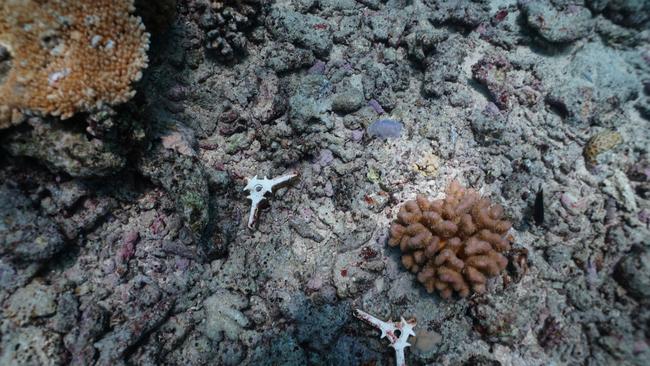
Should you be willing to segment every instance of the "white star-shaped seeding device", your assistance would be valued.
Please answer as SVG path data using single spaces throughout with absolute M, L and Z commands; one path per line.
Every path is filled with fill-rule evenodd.
M 251 208 L 248 220 L 248 228 L 253 229 L 258 216 L 259 206 L 263 201 L 267 200 L 274 190 L 290 182 L 290 181 L 298 176 L 295 172 L 271 179 L 266 178 L 258 179 L 257 175 L 252 178 L 247 178 L 247 184 L 243 190 L 251 192 L 248 197 L 251 201 Z
M 414 329 L 416 325 L 416 321 L 414 319 L 407 321 L 402 317 L 400 322 L 386 322 L 356 308 L 355 316 L 368 323 L 382 332 L 380 338 L 387 337 L 390 343 L 390 346 L 395 349 L 396 359 L 396 366 L 406 366 L 404 348 L 411 346 L 407 341 L 410 336 L 415 336 Z

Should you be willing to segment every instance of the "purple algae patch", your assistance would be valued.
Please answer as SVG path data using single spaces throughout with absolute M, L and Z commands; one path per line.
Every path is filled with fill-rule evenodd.
M 380 115 L 385 113 L 384 109 L 382 107 L 377 100 L 373 99 L 371 99 L 368 103 L 368 105 L 372 107 L 375 112 Z
M 318 60 L 309 68 L 308 73 L 312 75 L 320 75 L 324 74 L 326 66 L 326 64 L 322 61 Z
M 326 166 L 330 164 L 334 159 L 332 151 L 327 149 L 323 149 L 325 150 L 321 150 L 320 155 L 318 161 L 321 166 Z
M 362 137 L 363 138 L 364 131 L 360 129 L 356 130 L 352 130 L 351 133 L 351 139 L 356 142 L 361 141 Z
M 367 131 L 370 137 L 377 137 L 385 139 L 390 138 L 399 138 L 403 127 L 402 123 L 398 121 L 389 119 L 381 119 L 374 122 L 368 126 Z

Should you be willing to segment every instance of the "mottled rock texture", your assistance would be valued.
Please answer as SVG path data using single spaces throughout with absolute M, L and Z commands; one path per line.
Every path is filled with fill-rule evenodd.
M 313 0 L 261 1 L 163 0 L 152 6 L 135 0 L 135 11 L 152 35 L 142 80 L 128 86 L 137 94 L 126 103 L 76 114 L 68 120 L 24 114 L 19 125 L 0 130 L 0 365 L 214 365 L 386 365 L 394 363 L 394 352 L 377 331 L 351 316 L 356 307 L 383 319 L 416 318 L 416 337 L 406 351 L 407 365 L 645 365 L 650 358 L 647 257 L 650 232 L 650 128 L 650 46 L 647 28 L 649 2 L 637 0 L 418 0 Z M 503 208 L 502 219 L 512 223 L 507 250 L 487 249 L 507 246 L 501 242 L 504 226 L 491 233 L 500 237 L 464 245 L 441 235 L 438 268 L 463 265 L 459 272 L 445 273 L 443 296 L 455 291 L 468 295 L 444 301 L 437 290 L 429 293 L 402 264 L 402 251 L 388 246 L 391 225 L 406 202 L 420 195 L 435 203 L 454 179 Z M 245 227 L 250 204 L 243 189 L 247 177 L 274 177 L 290 172 L 301 174 L 295 185 L 277 190 L 260 214 L 256 231 Z M 588 142 L 606 130 L 620 137 L 620 143 L 588 163 L 583 154 L 613 144 Z M 0 86 L 18 62 L 0 34 Z M 432 268 L 417 262 L 420 248 L 412 248 L 405 260 L 411 269 Z M 466 250 L 487 250 L 495 261 L 474 260 Z M 469 241 L 461 215 L 453 236 Z M 51 45 L 58 37 L 47 32 L 33 44 Z M 471 267 L 490 280 L 465 281 Z M 433 271 L 417 272 L 431 289 Z M 376 121 L 399 122 L 377 130 Z
M 7 259 L 33 261 L 42 261 L 50 258 L 65 247 L 65 241 L 57 226 L 51 219 L 39 215 L 33 206 L 33 202 L 18 190 L 3 185 L 0 189 L 0 250 L 3 257 Z

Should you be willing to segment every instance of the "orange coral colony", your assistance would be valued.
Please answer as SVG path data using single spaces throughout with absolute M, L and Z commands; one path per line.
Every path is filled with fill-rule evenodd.
M 9 52 L 11 59 L 11 68 L 0 84 L 0 128 L 5 128 L 20 121 L 22 112 L 26 110 L 67 118 L 80 111 L 87 111 L 102 104 L 117 104 L 129 100 L 134 94 L 130 87 L 131 83 L 140 79 L 142 70 L 148 63 L 147 52 L 149 44 L 149 38 L 139 17 L 132 15 L 134 9 L 133 0 L 5 0 L 0 2 L 0 46 Z
M 462 187 L 457 181 L 453 181 L 448 188 L 446 198 L 431 201 L 419 194 L 415 200 L 406 202 L 400 209 L 396 222 L 391 225 L 388 245 L 401 247 L 403 265 L 412 272 L 417 274 L 418 281 L 422 283 L 430 294 L 436 289 L 443 298 L 450 298 L 454 292 L 463 297 L 467 297 L 471 292 L 480 293 L 485 292 L 487 279 L 497 275 L 507 266 L 507 260 L 503 253 L 510 249 L 510 242 L 504 237 L 511 227 L 511 223 L 503 219 L 503 208 L 480 196 L 476 191 Z

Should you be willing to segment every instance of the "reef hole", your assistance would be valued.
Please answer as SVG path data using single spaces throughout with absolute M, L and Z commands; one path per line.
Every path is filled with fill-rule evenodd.
M 0 44 L 0 84 L 4 83 L 8 74 L 11 69 L 12 65 L 12 60 L 13 58 L 7 46 L 1 43 Z

